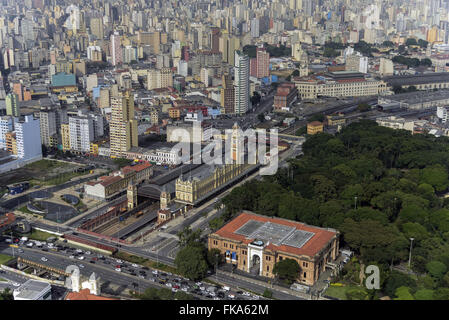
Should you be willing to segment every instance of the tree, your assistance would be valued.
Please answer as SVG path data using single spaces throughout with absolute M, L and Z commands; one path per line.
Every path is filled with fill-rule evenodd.
M 194 231 L 189 227 L 191 226 L 186 226 L 183 230 L 178 233 L 180 247 L 184 247 L 190 245 L 194 245 L 198 243 L 201 235 L 201 229 Z
M 406 44 L 407 46 L 418 45 L 417 41 L 415 41 L 417 40 L 413 38 L 409 38 L 406 40 Z
M 161 300 L 173 300 L 173 292 L 169 289 L 165 288 L 161 288 L 159 291 L 159 296 Z
M 144 292 L 144 293 L 139 296 L 140 299 L 145 300 L 160 300 L 159 293 L 159 289 L 155 288 L 147 288 Z
M 434 290 L 426 289 L 419 289 L 421 290 L 417 290 L 415 294 L 415 299 L 418 300 L 433 300 Z
M 394 297 L 395 294 L 397 289 L 401 287 L 406 287 L 414 289 L 417 286 L 415 281 L 412 278 L 405 274 L 397 271 L 392 271 L 388 277 L 387 278 L 385 282 L 383 290 L 388 296 L 393 297 Z
M 426 268 L 431 275 L 432 276 L 438 279 L 442 279 L 444 274 L 445 273 L 447 269 L 444 263 L 443 263 L 439 261 L 432 261 L 426 264 Z
M 207 251 L 207 261 L 209 265 L 209 266 L 214 267 L 218 265 L 223 261 L 223 257 L 219 249 L 215 248 L 212 249 Z
M 265 289 L 263 293 L 263 297 L 271 299 L 273 294 L 273 292 L 268 289 Z
M 434 292 L 433 299 L 436 300 L 449 300 L 449 288 L 437 288 Z
M 203 248 L 198 247 L 189 245 L 184 247 L 179 250 L 177 254 L 175 259 L 175 263 L 176 267 L 180 273 L 192 280 L 202 279 L 206 274 L 208 267 L 206 260 L 205 255 Z
M 396 298 L 393 300 L 414 300 L 414 298 L 412 294 L 410 292 L 410 288 L 409 288 L 405 286 L 400 286 L 402 287 L 397 288 L 395 292 Z
M 350 300 L 367 300 L 368 296 L 368 294 L 365 289 L 361 288 L 351 288 L 347 290 L 345 294 L 347 299 Z
M 261 97 L 260 95 L 256 90 L 254 93 L 253 91 L 253 96 L 251 97 L 251 101 L 252 105 L 257 105 L 261 101 Z
M 281 279 L 287 284 L 291 284 L 299 277 L 300 271 L 300 267 L 297 261 L 292 259 L 283 259 L 275 264 L 273 269 L 273 273 Z
M 194 300 L 194 297 L 191 295 L 185 292 L 181 291 L 178 290 L 174 295 L 174 299 L 177 300 Z
M 209 221 L 209 228 L 212 230 L 217 230 L 221 228 L 224 224 L 225 223 L 222 217 L 217 217 Z
M 418 45 L 422 48 L 427 48 L 428 45 L 428 41 L 422 39 L 418 39 Z
M 359 112 L 366 112 L 370 110 L 371 110 L 371 106 L 369 104 L 365 103 L 360 103 L 357 108 Z
M 14 298 L 12 293 L 10 289 L 9 288 L 5 288 L 0 294 L 0 300 L 14 300 Z
M 448 188 L 449 184 L 447 169 L 440 165 L 435 165 L 433 166 L 424 168 L 421 172 L 421 176 L 420 183 L 426 183 L 434 187 L 437 192 L 443 192 Z

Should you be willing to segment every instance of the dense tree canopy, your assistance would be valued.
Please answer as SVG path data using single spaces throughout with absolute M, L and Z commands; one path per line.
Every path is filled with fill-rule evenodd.
M 449 139 L 445 137 L 436 137 L 424 134 L 413 134 L 404 130 L 395 130 L 379 126 L 373 121 L 363 120 L 347 126 L 335 135 L 321 133 L 309 137 L 302 147 L 304 155 L 297 159 L 290 160 L 289 168 L 280 168 L 276 174 L 259 180 L 253 180 L 233 189 L 223 200 L 225 207 L 224 221 L 228 220 L 243 210 L 249 210 L 263 215 L 280 217 L 322 227 L 335 228 L 341 232 L 341 244 L 350 246 L 364 263 L 376 263 L 390 269 L 390 265 L 409 261 L 410 238 L 414 238 L 411 268 L 422 275 L 420 289 L 434 290 L 442 286 L 449 288 L 449 274 L 445 282 L 444 277 L 449 269 L 449 200 L 443 198 L 449 187 L 448 166 Z M 386 288 L 391 299 L 397 297 L 396 291 L 401 285 L 411 289 L 410 294 L 415 295 L 416 281 L 412 279 L 413 284 L 406 281 Z M 441 263 L 431 265 L 430 271 L 425 265 L 433 260 Z M 440 298 L 445 296 L 445 291 L 440 291 L 434 293 Z

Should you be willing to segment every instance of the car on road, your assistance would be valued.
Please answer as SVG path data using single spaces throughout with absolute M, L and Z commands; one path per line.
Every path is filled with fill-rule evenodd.
M 140 267 L 136 264 L 134 263 L 133 262 L 132 267 L 136 268 Z
M 121 268 L 115 268 L 115 271 L 121 272 Z
M 180 286 L 176 284 L 171 286 L 174 288 L 179 289 L 180 289 Z
M 158 273 L 158 271 L 156 270 L 152 270 L 152 274 L 153 274 L 157 275 Z
M 42 257 L 41 260 L 45 262 L 49 261 L 48 260 L 46 257 Z
M 92 253 L 90 251 L 86 251 L 85 254 L 90 255 Z
M 86 267 L 82 264 L 79 264 L 80 269 L 81 268 L 82 268 Z
M 252 295 L 250 293 L 245 291 L 245 292 L 240 293 L 244 296 L 250 297 Z
M 141 274 L 139 276 L 140 278 L 145 279 L 145 275 Z
M 89 263 L 94 264 L 95 264 L 95 261 L 94 260 L 90 260 Z
M 188 289 L 190 288 L 186 287 L 182 287 L 181 290 L 185 292 L 188 292 Z
M 74 259 L 76 257 L 74 255 L 70 255 L 69 258 Z
M 84 256 L 79 256 L 78 259 L 80 260 L 84 260 Z
M 19 254 L 20 253 L 23 253 L 25 251 L 21 249 L 18 249 Z
M 235 295 L 231 293 L 229 295 L 228 293 L 228 298 L 231 299 L 235 299 Z
M 179 289 L 173 288 L 172 287 L 172 292 L 177 292 L 178 290 Z
M 122 260 L 118 259 L 116 259 L 116 262 L 120 264 L 124 263 L 123 262 Z
M 11 283 L 11 284 L 16 287 L 19 287 L 20 285 L 20 283 L 14 282 Z
M 168 281 L 165 285 L 168 287 L 172 287 L 172 284 L 169 282 Z

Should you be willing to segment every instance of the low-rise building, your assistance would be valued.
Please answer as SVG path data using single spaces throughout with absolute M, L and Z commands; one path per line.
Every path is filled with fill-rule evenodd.
M 316 121 L 314 121 L 307 124 L 307 134 L 312 135 L 316 134 L 317 133 L 323 132 L 324 126 L 322 122 Z
M 374 96 L 386 91 L 386 85 L 384 81 L 367 78 L 365 74 L 357 72 L 347 71 L 340 71 L 336 72 L 330 72 L 326 74 L 303 77 L 296 77 L 293 81 L 298 89 L 299 94 L 302 99 L 316 99 L 319 97 L 349 97 Z
M 217 231 L 208 236 L 208 250 L 217 249 L 223 254 L 226 263 L 232 264 L 242 271 L 267 277 L 274 278 L 273 270 L 276 263 L 285 259 L 291 259 L 299 263 L 300 271 L 297 281 L 302 284 L 313 286 L 329 264 L 333 263 L 338 256 L 339 244 L 339 234 L 338 230 L 320 228 L 289 220 L 258 215 L 251 212 L 244 211 L 231 221 Z
M 18 288 L 13 291 L 14 300 L 51 300 L 51 285 L 46 282 L 31 279 L 28 280 Z
M 103 176 L 94 181 L 88 182 L 84 185 L 84 189 L 86 196 L 93 199 L 106 200 L 112 199 L 126 192 L 126 190 L 130 181 L 136 184 L 139 184 L 144 181 L 149 179 L 153 173 L 151 163 L 145 162 L 132 166 L 127 166 L 109 176 Z
M 406 130 L 411 131 L 413 132 L 414 128 L 414 121 L 410 121 L 405 119 L 405 118 L 393 116 L 390 116 L 386 117 L 382 117 L 375 119 L 378 124 L 378 125 L 394 129 L 402 129 Z
M 297 100 L 298 94 L 298 90 L 295 85 L 296 84 L 290 83 L 282 83 L 277 89 L 277 91 L 274 97 L 274 111 L 281 112 L 289 112 L 291 104 L 295 102 Z

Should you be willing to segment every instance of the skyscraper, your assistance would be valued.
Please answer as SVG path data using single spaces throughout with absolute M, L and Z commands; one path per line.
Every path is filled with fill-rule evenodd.
M 119 95 L 111 98 L 111 106 L 110 135 L 110 146 L 111 156 L 118 157 L 122 156 L 124 152 L 128 151 L 132 147 L 138 147 L 138 142 L 137 121 L 134 117 L 134 98 L 128 90 L 123 92 L 119 92 Z
M 222 81 L 221 98 L 221 102 L 222 112 L 226 114 L 233 114 L 234 112 L 235 96 L 235 90 L 232 81 L 232 77 L 228 74 L 224 74 L 222 77 Z
M 14 122 L 14 126 L 16 134 L 17 152 L 18 157 L 24 160 L 38 160 L 42 158 L 42 149 L 40 133 L 40 121 L 33 118 L 33 115 L 26 115 L 23 119 L 15 118 Z
M 270 56 L 268 52 L 263 48 L 257 48 L 256 54 L 257 70 L 256 76 L 257 78 L 261 78 L 268 77 L 269 75 L 269 66 Z
M 14 93 L 11 93 L 7 95 L 5 99 L 6 107 L 6 115 L 8 115 L 16 117 L 20 116 L 20 109 L 18 105 L 18 95 Z
M 235 98 L 235 114 L 244 114 L 248 111 L 249 107 L 250 90 L 249 89 L 249 67 L 250 69 L 249 57 L 237 50 L 235 53 L 234 76 Z
M 91 18 L 90 23 L 90 32 L 98 38 L 96 39 L 103 39 L 104 36 L 103 19 L 99 17 L 97 18 Z
M 122 54 L 122 50 L 120 40 L 120 36 L 116 31 L 112 36 L 111 34 L 110 43 L 110 51 L 112 60 L 111 63 L 115 66 L 122 63 L 123 59 Z

